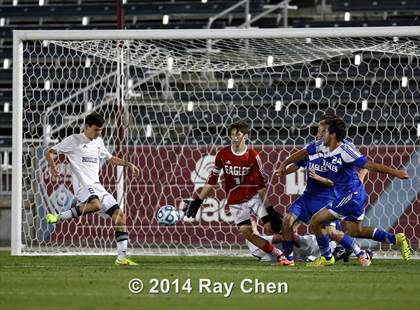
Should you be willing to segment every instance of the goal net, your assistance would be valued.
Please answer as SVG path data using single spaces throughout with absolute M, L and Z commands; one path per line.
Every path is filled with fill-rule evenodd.
M 227 206 L 222 186 L 208 199 L 195 219 L 184 218 L 174 226 L 159 226 L 155 217 L 158 207 L 168 204 L 183 209 L 183 200 L 189 198 L 204 185 L 218 150 L 230 142 L 228 128 L 233 121 L 245 120 L 251 127 L 249 144 L 260 152 L 270 196 L 280 214 L 304 191 L 305 179 L 303 170 L 279 179 L 272 172 L 283 159 L 315 138 L 320 116 L 330 108 L 348 124 L 348 136 L 364 155 L 377 162 L 406 169 L 412 179 L 405 181 L 372 172 L 368 174 L 365 185 L 369 197 L 364 224 L 381 227 L 391 232 L 405 232 L 415 255 L 419 254 L 420 228 L 419 172 L 420 100 L 420 41 L 418 27 L 393 28 L 384 29 L 303 29 L 188 31 L 68 32 L 17 32 L 14 45 L 15 60 L 14 85 L 14 169 L 12 254 L 107 254 L 115 252 L 114 232 L 110 219 L 94 214 L 52 225 L 46 223 L 45 214 L 64 211 L 74 204 L 69 165 L 64 157 L 58 157 L 60 178 L 51 178 L 45 159 L 45 150 L 71 134 L 82 132 L 84 117 L 92 111 L 99 112 L 106 120 L 103 138 L 110 152 L 136 164 L 142 172 L 137 176 L 103 162 L 100 174 L 102 184 L 117 198 L 127 215 L 131 254 L 203 254 L 236 255 L 244 252 L 245 244 L 233 222 Z M 364 245 L 385 256 L 395 255 L 395 248 L 385 244 L 363 241 Z M 305 225 L 299 228 L 299 234 L 309 233 Z

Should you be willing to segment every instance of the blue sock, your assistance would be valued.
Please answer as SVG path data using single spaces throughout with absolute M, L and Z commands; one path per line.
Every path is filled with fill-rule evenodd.
M 331 249 L 329 245 L 330 239 L 328 235 L 323 235 L 319 236 L 316 236 L 316 238 L 318 245 L 320 249 L 321 255 L 325 257 L 328 261 L 332 256 L 331 251 Z
M 396 242 L 395 235 L 387 232 L 379 228 L 375 228 L 372 238 L 373 240 L 383 242 L 387 242 L 392 244 L 396 244 Z
M 288 260 L 294 260 L 293 253 L 294 241 L 290 240 L 285 240 L 282 242 L 283 246 L 283 250 L 284 254 Z
M 354 241 L 350 236 L 345 234 L 341 241 L 340 240 L 340 245 L 344 247 L 345 249 L 349 249 L 357 255 L 358 257 L 364 253 L 360 248 Z

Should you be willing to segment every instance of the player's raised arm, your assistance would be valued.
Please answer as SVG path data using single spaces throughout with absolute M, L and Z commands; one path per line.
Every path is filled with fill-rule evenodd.
M 123 159 L 121 159 L 115 156 L 113 156 L 108 160 L 113 164 L 119 166 L 129 167 L 132 172 L 134 175 L 138 175 L 140 171 L 139 168 L 132 163 L 127 161 Z
M 57 170 L 54 158 L 56 154 L 60 153 L 63 154 L 70 154 L 73 150 L 74 144 L 74 140 L 72 136 L 69 136 L 62 140 L 61 142 L 54 146 L 50 148 L 46 151 L 45 157 L 49 165 L 51 172 L 52 176 L 57 177 L 59 174 L 58 170 Z
M 400 179 L 409 179 L 409 177 L 408 173 L 404 170 L 400 170 L 381 164 L 373 162 L 369 160 L 368 160 L 364 166 L 363 168 L 377 172 L 382 173 L 389 174 L 397 177 Z
M 363 168 L 358 171 L 357 172 L 358 177 L 363 184 L 366 177 L 369 170 L 365 168 Z
M 57 153 L 58 152 L 51 148 L 46 151 L 45 157 L 48 163 L 51 173 L 53 177 L 57 177 L 59 174 L 55 162 L 54 157 Z
M 304 148 L 294 153 L 287 158 L 286 159 L 285 161 L 281 162 L 281 163 L 278 168 L 275 172 L 277 176 L 284 176 L 287 174 L 286 171 L 287 166 L 293 163 L 295 163 L 305 159 L 305 158 L 308 154 L 308 152 L 306 148 Z

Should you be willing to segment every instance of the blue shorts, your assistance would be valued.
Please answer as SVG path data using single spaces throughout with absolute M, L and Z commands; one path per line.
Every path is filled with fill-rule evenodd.
M 332 214 L 337 218 L 341 220 L 352 221 L 358 221 L 363 220 L 365 213 L 365 207 L 367 200 L 367 196 L 365 190 L 361 190 L 338 198 L 334 200 L 331 204 L 327 206 L 328 211 Z
M 311 196 L 302 195 L 289 206 L 287 210 L 288 212 L 293 214 L 297 219 L 305 223 L 308 223 L 314 214 L 324 207 L 331 203 L 332 199 L 324 198 L 322 199 L 318 197 L 317 198 L 309 197 Z

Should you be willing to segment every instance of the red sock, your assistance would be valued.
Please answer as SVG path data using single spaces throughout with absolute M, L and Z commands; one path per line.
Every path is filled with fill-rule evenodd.
M 274 256 L 278 257 L 284 254 L 283 253 L 283 252 L 272 245 L 270 242 L 266 241 L 262 248 L 263 251 Z

